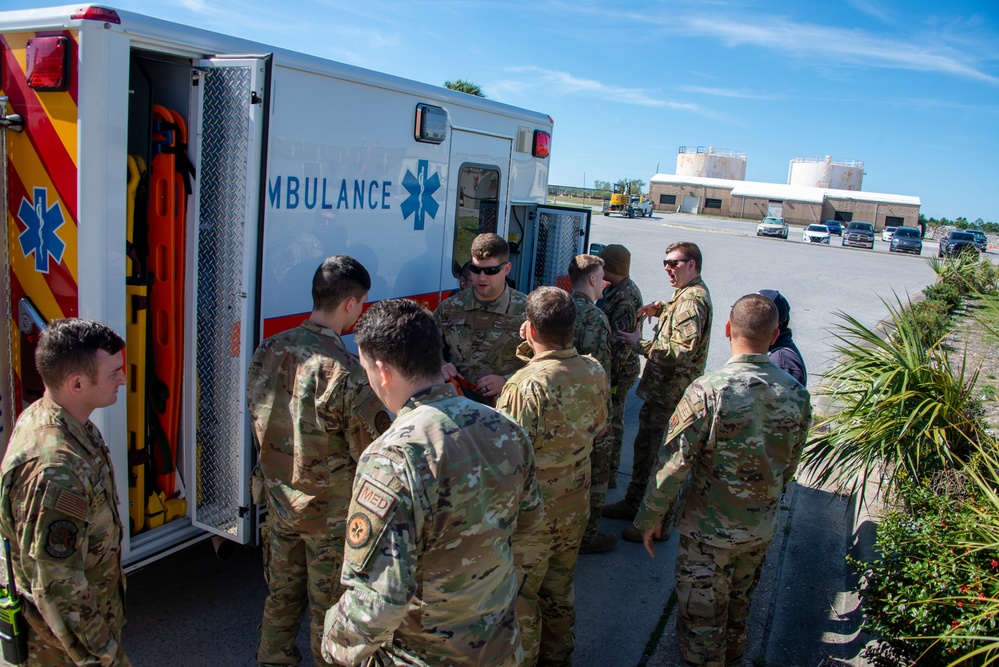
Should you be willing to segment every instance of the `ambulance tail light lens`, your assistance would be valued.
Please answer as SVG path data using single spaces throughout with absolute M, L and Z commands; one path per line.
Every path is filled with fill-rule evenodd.
M 420 103 L 416 108 L 415 139 L 420 142 L 439 144 L 445 141 L 449 129 L 448 114 L 443 108 Z
M 39 91 L 66 91 L 69 86 L 69 47 L 68 38 L 64 36 L 48 36 L 32 38 L 28 40 L 26 51 L 27 67 L 27 82 L 30 88 Z
M 550 133 L 535 129 L 532 153 L 533 157 L 544 158 L 549 157 L 550 153 L 551 138 Z
M 75 20 L 93 20 L 107 23 L 120 24 L 121 22 L 120 18 L 116 11 L 108 8 L 91 6 L 80 10 L 72 14 L 71 18 Z

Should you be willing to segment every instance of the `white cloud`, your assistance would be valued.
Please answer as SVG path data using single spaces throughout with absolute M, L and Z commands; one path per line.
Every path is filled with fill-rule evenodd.
M 684 92 L 738 99 L 767 100 L 785 99 L 784 95 L 769 93 L 760 93 L 748 91 L 714 87 L 696 86 L 683 86 L 678 89 Z

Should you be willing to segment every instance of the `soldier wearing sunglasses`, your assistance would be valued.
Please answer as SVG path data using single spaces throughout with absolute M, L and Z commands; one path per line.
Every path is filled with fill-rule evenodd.
M 437 309 L 435 316 L 442 333 L 444 345 L 444 364 L 441 371 L 446 381 L 457 375 L 474 384 L 483 397 L 494 400 L 510 375 L 525 364 L 515 355 L 520 339 L 519 332 L 525 316 L 526 295 L 508 286 L 506 280 L 511 268 L 508 243 L 494 232 L 477 235 L 471 246 L 471 288 L 446 299 Z
M 643 318 L 658 318 L 653 340 L 642 340 L 640 324 L 634 332 L 618 331 L 616 337 L 648 359 L 635 394 L 644 400 L 639 417 L 639 429 L 634 442 L 632 479 L 623 500 L 604 507 L 603 517 L 633 521 L 639 508 L 669 419 L 689 384 L 703 373 L 707 359 L 712 317 L 712 306 L 708 288 L 700 277 L 702 258 L 698 245 L 688 242 L 679 242 L 668 246 L 663 265 L 674 293 L 668 302 L 657 301 L 643 306 L 636 312 L 640 323 Z M 642 543 L 641 531 L 629 524 L 622 532 L 622 538 L 628 541 Z M 663 530 L 663 539 L 668 538 L 669 530 Z

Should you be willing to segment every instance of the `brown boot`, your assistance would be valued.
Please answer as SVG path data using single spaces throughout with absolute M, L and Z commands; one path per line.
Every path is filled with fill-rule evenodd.
M 617 536 L 612 533 L 604 533 L 598 532 L 586 537 L 585 537 L 580 546 L 579 553 L 582 554 L 607 552 L 613 549 L 618 540 Z
M 633 521 L 637 513 L 637 506 L 630 503 L 626 498 L 615 503 L 604 506 L 602 516 L 606 518 Z
M 629 525 L 622 529 L 622 537 L 625 541 L 642 544 L 642 531 L 641 531 L 633 525 Z M 657 538 L 653 538 L 655 542 L 663 542 L 668 541 L 670 536 L 669 531 L 665 526 L 661 532 L 661 537 Z

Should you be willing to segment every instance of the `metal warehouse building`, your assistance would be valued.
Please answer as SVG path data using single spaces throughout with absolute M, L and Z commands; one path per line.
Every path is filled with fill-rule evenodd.
M 656 174 L 650 180 L 650 198 L 658 211 L 700 213 L 758 220 L 768 215 L 782 217 L 790 224 L 806 225 L 827 220 L 873 222 L 876 229 L 892 226 L 918 226 L 920 203 L 919 197 L 861 191 L 863 162 L 834 160 L 830 158 L 796 158 L 790 162 L 788 185 L 740 180 L 738 176 L 745 173 L 745 156 L 741 153 L 698 147 L 695 151 L 682 146 L 677 158 L 677 174 Z M 714 177 L 719 173 L 737 175 L 736 179 Z

